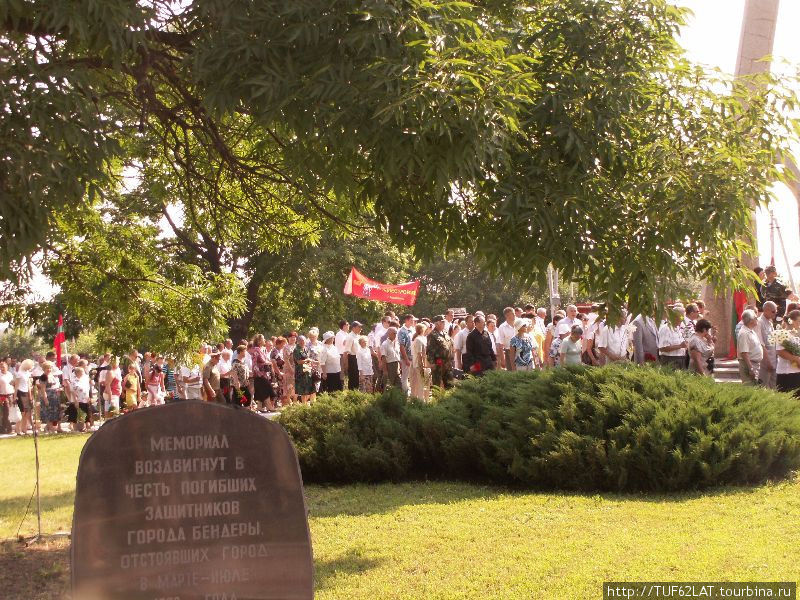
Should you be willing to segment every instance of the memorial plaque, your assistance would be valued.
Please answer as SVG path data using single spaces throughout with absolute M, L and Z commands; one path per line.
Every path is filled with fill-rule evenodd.
M 250 412 L 210 403 L 187 401 L 138 410 L 105 423 L 87 442 L 81 455 L 77 478 L 71 549 L 73 597 L 79 600 L 133 599 L 150 600 L 196 600 L 313 599 L 313 561 L 301 476 L 294 448 L 281 426 Z

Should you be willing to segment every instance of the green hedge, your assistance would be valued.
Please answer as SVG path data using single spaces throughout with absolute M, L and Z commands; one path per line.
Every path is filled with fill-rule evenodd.
M 294 441 L 305 482 L 372 482 L 422 478 L 482 480 L 535 488 L 581 490 L 672 491 L 728 484 L 750 484 L 785 476 L 800 466 L 800 401 L 789 395 L 733 384 L 717 384 L 709 379 L 679 372 L 631 366 L 613 366 L 600 368 L 573 367 L 535 372 L 493 372 L 480 379 L 468 379 L 430 404 L 407 399 L 396 390 L 377 396 L 352 392 L 321 396 L 314 405 L 289 408 L 278 418 Z

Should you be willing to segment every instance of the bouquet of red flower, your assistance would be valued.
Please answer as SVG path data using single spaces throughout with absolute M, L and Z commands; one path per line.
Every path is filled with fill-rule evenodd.
M 469 370 L 473 373 L 479 373 L 482 369 L 480 362 L 476 362 L 471 365 L 471 366 Z

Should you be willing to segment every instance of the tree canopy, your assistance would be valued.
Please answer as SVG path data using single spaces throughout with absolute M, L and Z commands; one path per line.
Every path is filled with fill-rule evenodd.
M 197 0 L 177 3 L 170 0 L 20 0 L 0 4 L 0 84 L 4 109 L 0 114 L 0 266 L 6 278 L 17 276 L 26 259 L 43 250 L 48 273 L 65 284 L 65 298 L 85 292 L 95 300 L 80 316 L 93 326 L 119 318 L 118 328 L 146 338 L 140 316 L 150 314 L 180 344 L 194 343 L 185 328 L 215 331 L 244 315 L 259 292 L 247 285 L 268 280 L 265 271 L 288 254 L 300 255 L 327 236 L 346 244 L 381 234 L 414 258 L 473 255 L 490 273 L 540 282 L 549 263 L 600 300 L 652 312 L 676 280 L 703 277 L 715 283 L 746 283 L 747 275 L 736 262 L 751 245 L 749 223 L 751 207 L 768 199 L 770 182 L 783 177 L 773 158 L 785 154 L 799 127 L 784 115 L 796 107 L 796 98 L 772 77 L 734 81 L 687 63 L 675 39 L 686 13 L 664 0 L 276 0 Z M 129 173 L 137 173 L 139 187 L 125 186 Z M 91 285 L 89 274 L 108 276 Z

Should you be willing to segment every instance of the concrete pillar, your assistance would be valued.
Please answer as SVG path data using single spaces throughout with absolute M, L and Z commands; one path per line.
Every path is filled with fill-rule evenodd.
M 736 71 L 735 76 L 745 76 L 769 71 L 771 64 L 769 60 L 763 60 L 772 55 L 780 0 L 746 0 L 742 25 Z M 731 322 L 732 307 L 732 289 L 716 290 L 707 284 L 703 286 L 703 298 L 713 324 L 718 328 L 716 349 L 717 358 L 727 356 L 733 334 Z M 745 266 L 751 267 L 755 266 L 755 258 L 747 256 L 743 261 Z M 751 217 L 751 230 L 756 237 L 755 212 Z

